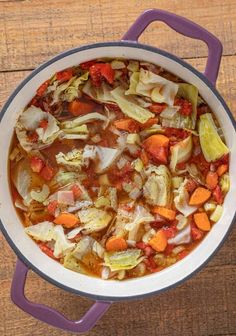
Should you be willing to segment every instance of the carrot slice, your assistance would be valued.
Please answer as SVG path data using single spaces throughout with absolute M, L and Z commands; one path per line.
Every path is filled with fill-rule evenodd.
M 207 173 L 206 180 L 207 187 L 210 189 L 214 189 L 217 186 L 218 182 L 218 174 L 215 172 L 211 172 L 211 171 Z
M 205 231 L 210 231 L 211 227 L 211 225 L 207 215 L 205 212 L 200 212 L 202 213 L 195 213 L 194 216 L 194 220 L 196 225 L 200 230 Z
M 157 206 L 152 209 L 152 211 L 156 214 L 158 214 L 165 218 L 169 220 L 174 220 L 176 216 L 176 211 L 163 207 L 161 207 Z
M 106 250 L 109 251 L 119 251 L 127 249 L 128 246 L 124 238 L 116 236 L 111 236 L 106 242 Z
M 132 133 L 137 132 L 139 131 L 140 127 L 138 123 L 135 120 L 127 118 L 128 119 L 122 119 L 114 121 L 114 126 L 118 129 L 127 131 Z
M 169 138 L 164 135 L 160 134 L 156 134 L 158 135 L 153 135 L 146 139 L 143 143 L 143 147 L 148 153 L 152 155 L 152 157 L 156 159 L 160 162 L 166 164 L 167 162 L 168 150 Z
M 149 242 L 149 244 L 155 251 L 160 252 L 164 251 L 167 245 L 167 239 L 165 234 L 163 230 L 159 230 L 155 235 Z
M 73 214 L 69 213 L 61 213 L 61 214 L 57 216 L 54 220 L 54 223 L 58 225 L 62 225 L 66 228 L 70 228 L 74 227 L 79 223 L 79 219 Z
M 223 175 L 223 174 L 227 172 L 228 168 L 228 165 L 227 164 L 223 164 L 219 166 L 217 170 L 217 173 L 219 177 Z
M 94 110 L 94 106 L 95 106 L 93 102 L 87 102 L 78 100 L 74 100 L 68 104 L 68 110 L 72 115 L 77 116 L 92 112 Z
M 211 192 L 207 189 L 202 187 L 198 187 L 193 193 L 190 198 L 189 205 L 200 205 L 207 201 L 210 197 L 211 196 Z
M 156 134 L 158 135 L 153 135 L 147 138 L 144 142 L 144 147 L 145 147 L 150 150 L 151 149 L 154 147 L 167 147 L 169 143 L 169 138 L 164 135 L 160 134 Z

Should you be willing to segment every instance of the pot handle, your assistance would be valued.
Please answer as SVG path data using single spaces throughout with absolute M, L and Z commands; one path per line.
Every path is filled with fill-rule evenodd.
M 137 42 L 139 37 L 149 24 L 155 21 L 161 21 L 165 23 L 170 27 L 181 34 L 191 38 L 201 40 L 207 44 L 208 48 L 208 57 L 204 75 L 211 81 L 214 86 L 217 79 L 222 53 L 223 48 L 221 43 L 218 38 L 204 28 L 193 22 L 185 18 L 175 14 L 163 10 L 157 9 L 150 9 L 143 12 L 136 20 L 125 34 L 121 40 L 127 40 Z
M 61 329 L 72 332 L 78 333 L 82 333 L 86 332 L 91 329 L 107 310 L 110 306 L 112 302 L 96 301 L 80 320 L 77 321 L 69 320 L 63 315 L 57 311 L 52 308 L 48 307 L 44 305 L 31 302 L 25 297 L 24 292 L 25 284 L 27 275 L 29 268 L 18 258 L 16 265 L 15 271 L 13 277 L 11 289 L 11 298 L 14 303 L 20 308 L 37 319 L 48 324 Z

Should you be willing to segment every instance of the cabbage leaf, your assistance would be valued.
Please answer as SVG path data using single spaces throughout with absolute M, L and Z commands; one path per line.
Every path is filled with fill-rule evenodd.
M 192 149 L 192 137 L 190 134 L 190 136 L 183 140 L 179 142 L 170 148 L 171 155 L 170 164 L 170 170 L 173 172 L 177 171 L 176 170 L 176 165 L 179 163 L 185 162 L 191 157 Z
M 128 249 L 128 250 L 117 252 L 105 252 L 104 257 L 105 262 L 105 266 L 109 267 L 111 271 L 128 270 L 133 268 L 139 264 L 143 259 L 141 256 L 141 250 L 137 249 Z
M 229 149 L 224 143 L 217 132 L 217 129 L 211 114 L 207 113 L 200 116 L 199 127 L 199 135 L 201 148 L 206 161 L 210 162 L 219 159 L 224 155 L 228 153 L 229 153 Z
M 152 205 L 166 206 L 170 203 L 171 191 L 171 177 L 170 173 L 168 169 L 165 165 L 161 165 L 157 167 L 153 165 L 149 165 L 146 170 L 146 174 L 148 178 L 143 188 L 143 193 L 145 198 L 147 202 L 148 203 Z

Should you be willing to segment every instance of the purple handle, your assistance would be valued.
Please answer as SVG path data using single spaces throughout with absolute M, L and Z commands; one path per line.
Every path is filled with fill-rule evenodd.
M 122 40 L 127 40 L 137 42 L 139 37 L 148 25 L 154 21 L 161 21 L 166 23 L 170 27 L 176 31 L 188 37 L 196 39 L 201 40 L 207 44 L 208 48 L 208 57 L 205 71 L 204 73 L 207 78 L 215 85 L 217 79 L 222 53 L 223 48 L 221 42 L 213 34 L 209 32 L 205 29 L 197 24 L 185 18 L 169 12 L 163 10 L 155 9 L 151 9 L 142 13 L 132 25 L 123 37 Z
M 55 327 L 65 330 L 78 333 L 82 333 L 86 332 L 91 329 L 107 310 L 110 306 L 112 302 L 102 302 L 96 301 L 93 305 L 79 321 L 75 321 L 69 320 L 63 315 L 57 311 L 51 308 L 41 304 L 33 303 L 26 299 L 24 292 L 26 278 L 29 270 L 27 266 L 22 262 L 18 258 L 15 271 L 12 282 L 11 291 L 11 298 L 14 303 L 20 308 L 37 319 L 49 324 Z

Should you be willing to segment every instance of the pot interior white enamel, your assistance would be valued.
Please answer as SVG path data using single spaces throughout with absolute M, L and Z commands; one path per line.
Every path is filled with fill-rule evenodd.
M 115 300 L 132 298 L 142 296 L 168 288 L 183 280 L 204 264 L 224 240 L 234 219 L 235 211 L 236 187 L 236 174 L 233 174 L 233 169 L 236 165 L 236 138 L 234 125 L 226 111 L 226 107 L 219 95 L 201 75 L 183 62 L 157 49 L 132 43 L 116 42 L 118 43 L 106 43 L 88 46 L 69 51 L 56 57 L 35 70 L 14 93 L 3 109 L 3 115 L 0 127 L 0 213 L 3 231 L 8 241 L 21 258 L 43 277 L 59 286 L 76 293 L 100 299 L 106 299 Z M 231 188 L 225 199 L 223 216 L 197 248 L 188 256 L 179 262 L 158 273 L 140 278 L 124 281 L 107 281 L 90 277 L 70 271 L 46 256 L 30 238 L 24 232 L 23 226 L 19 219 L 12 203 L 8 181 L 8 169 L 7 165 L 8 151 L 17 117 L 26 104 L 30 101 L 39 85 L 57 71 L 98 57 L 120 57 L 143 60 L 158 64 L 188 82 L 197 86 L 201 94 L 210 106 L 218 119 L 225 135 L 226 142 L 231 151 L 230 168 Z

